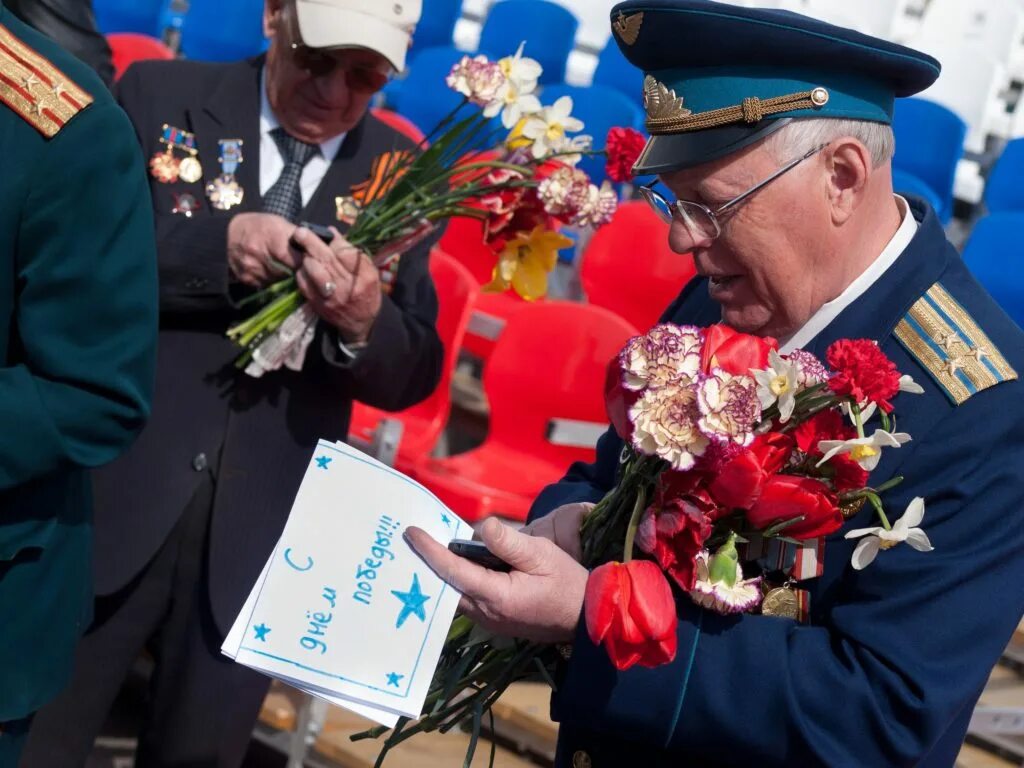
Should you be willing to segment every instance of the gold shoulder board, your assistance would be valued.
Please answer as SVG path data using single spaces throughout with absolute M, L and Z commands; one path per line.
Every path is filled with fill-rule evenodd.
M 69 79 L 51 63 L 23 43 L 0 23 L 0 100 L 47 138 L 54 137 L 70 119 L 93 102 L 93 97 Z
M 962 306 L 952 297 L 940 283 L 935 283 L 911 308 L 895 329 L 895 336 L 911 355 L 918 360 L 954 404 L 961 404 L 977 393 L 1003 382 L 1017 379 L 1018 375 Z

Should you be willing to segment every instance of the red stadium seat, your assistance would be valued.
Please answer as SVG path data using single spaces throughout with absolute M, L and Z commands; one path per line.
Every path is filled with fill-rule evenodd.
M 615 312 L 644 332 L 655 324 L 662 313 L 695 273 L 692 256 L 676 254 L 668 245 L 668 226 L 642 201 L 629 201 L 620 206 L 612 221 L 594 234 L 583 255 L 581 269 L 581 283 L 589 302 Z
M 509 320 L 484 371 L 484 387 L 491 407 L 489 431 L 484 443 L 471 451 L 442 459 L 420 458 L 408 473 L 435 493 L 439 499 L 469 523 L 494 515 L 523 521 L 534 498 L 546 485 L 559 479 L 572 461 L 595 459 L 594 442 L 607 423 L 603 400 L 603 387 L 607 363 L 637 331 L 627 321 L 600 307 L 553 300 L 527 305 Z
M 430 271 L 438 294 L 439 306 L 437 330 L 445 349 L 441 381 L 433 394 L 421 403 L 398 413 L 390 413 L 359 403 L 354 404 L 349 436 L 365 443 L 371 442 L 378 426 L 384 418 L 400 420 L 403 426 L 395 464 L 403 472 L 414 458 L 422 458 L 430 453 L 446 425 L 451 403 L 450 382 L 473 303 L 479 289 L 471 274 L 453 258 L 436 248 L 431 252 Z
M 405 136 L 418 145 L 423 142 L 425 138 L 424 132 L 410 120 L 402 115 L 390 110 L 382 108 L 371 108 L 371 114 L 379 120 Z
M 174 52 L 159 40 L 147 35 L 135 33 L 111 33 L 106 38 L 112 50 L 112 55 L 115 72 L 115 79 L 119 78 L 130 65 L 137 61 L 156 59 L 161 60 L 169 60 L 175 58 Z
M 493 350 L 495 342 L 510 318 L 529 303 L 512 291 L 501 293 L 481 293 L 477 300 L 463 344 L 466 351 L 482 360 L 487 360 Z M 440 247 L 463 264 L 482 286 L 491 281 L 497 258 L 493 251 L 484 244 L 483 223 L 475 219 L 464 217 L 457 217 L 449 220 L 446 230 L 439 243 Z

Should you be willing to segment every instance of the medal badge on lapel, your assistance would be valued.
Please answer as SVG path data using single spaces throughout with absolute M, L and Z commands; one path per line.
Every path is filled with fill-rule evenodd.
M 194 134 L 164 123 L 159 141 L 166 148 L 153 154 L 149 163 L 150 173 L 158 182 L 170 184 L 180 180 L 190 184 L 199 181 L 202 176 L 202 167 L 200 163 Z M 179 157 L 175 154 L 176 150 L 184 153 L 184 157 Z
M 243 201 L 244 195 L 244 189 L 240 186 L 235 177 L 238 168 L 244 160 L 242 150 L 244 142 L 240 139 L 223 139 L 218 141 L 221 171 L 220 175 L 206 186 L 206 193 L 212 207 L 218 210 L 229 210 Z

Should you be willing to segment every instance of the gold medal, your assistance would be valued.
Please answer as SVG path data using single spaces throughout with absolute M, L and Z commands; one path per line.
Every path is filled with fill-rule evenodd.
M 788 587 L 779 587 L 771 590 L 765 595 L 762 602 L 761 611 L 763 615 L 800 620 L 800 607 L 795 591 Z
M 180 163 L 179 159 L 173 156 L 171 148 L 164 152 L 158 152 L 154 154 L 150 160 L 149 165 L 151 176 L 161 183 L 173 183 L 178 180 L 180 173 Z
M 180 178 L 187 183 L 194 183 L 199 181 L 202 177 L 202 167 L 196 155 L 191 155 L 184 158 L 180 161 L 178 174 Z
M 242 202 L 244 195 L 244 190 L 237 182 L 232 174 L 223 174 L 207 185 L 206 192 L 212 206 L 218 210 L 228 210 Z

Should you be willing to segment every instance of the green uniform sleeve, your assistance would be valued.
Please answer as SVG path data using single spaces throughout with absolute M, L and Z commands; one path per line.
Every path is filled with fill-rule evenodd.
M 128 446 L 147 416 L 154 378 L 157 320 L 156 254 L 149 195 L 141 155 L 128 119 L 116 105 L 106 102 L 93 105 L 76 117 L 39 152 L 21 218 L 14 259 L 16 284 L 13 339 L 8 360 L 0 370 L 0 492 L 69 466 L 92 467 L 111 461 Z

